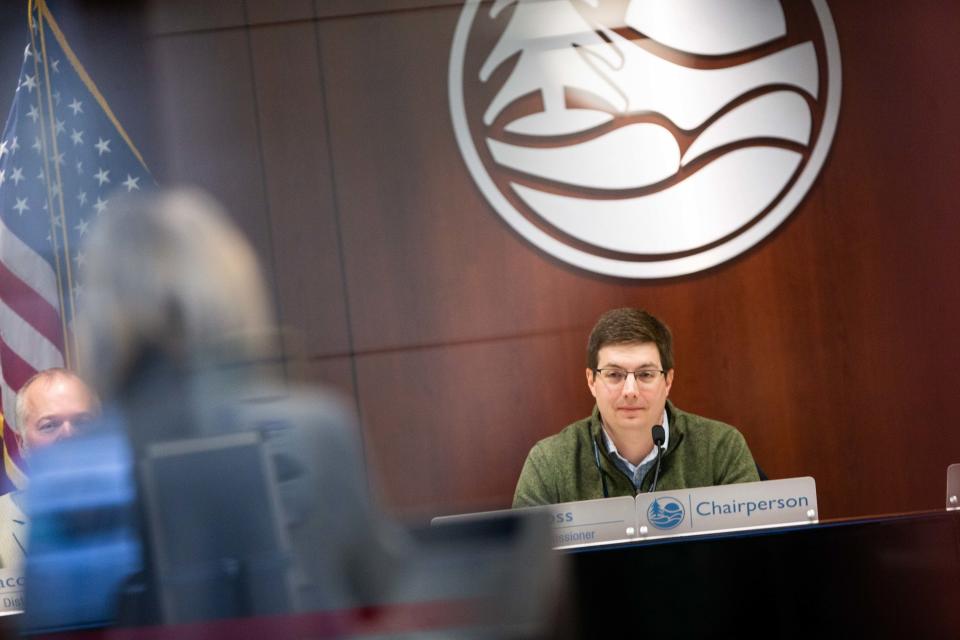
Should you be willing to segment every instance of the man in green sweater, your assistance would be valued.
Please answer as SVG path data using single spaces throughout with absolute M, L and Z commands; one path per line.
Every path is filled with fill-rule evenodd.
M 625 307 L 603 313 L 588 339 L 586 381 L 596 403 L 592 415 L 535 444 L 525 462 L 514 494 L 514 508 L 618 496 L 632 496 L 650 489 L 654 479 L 657 453 L 651 427 L 661 424 L 665 433 L 656 490 L 664 490 L 759 481 L 758 471 L 743 436 L 732 426 L 682 411 L 667 400 L 674 377 L 672 337 L 666 325 L 645 311 Z

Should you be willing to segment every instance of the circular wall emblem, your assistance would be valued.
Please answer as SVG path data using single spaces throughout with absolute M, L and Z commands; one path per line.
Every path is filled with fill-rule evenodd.
M 630 278 L 662 278 L 692 273 L 720 264 L 749 249 L 777 228 L 801 202 L 822 167 L 834 135 L 840 105 L 841 73 L 837 34 L 825 0 L 783 3 L 767 0 L 466 0 L 454 36 L 449 67 L 449 100 L 456 139 L 470 173 L 490 205 L 521 236 L 555 258 L 592 272 Z
M 648 508 L 647 513 L 647 520 L 655 527 L 662 530 L 667 530 L 675 528 L 683 521 L 685 513 L 682 503 L 671 497 L 657 498 Z

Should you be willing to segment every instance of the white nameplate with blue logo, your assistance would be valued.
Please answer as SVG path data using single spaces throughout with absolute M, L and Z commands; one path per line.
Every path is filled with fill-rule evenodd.
M 630 542 L 685 535 L 810 524 L 819 522 L 815 480 L 811 476 L 789 479 L 665 491 L 641 494 L 635 497 L 620 497 L 564 503 L 539 507 L 438 517 L 432 520 L 433 525 L 482 519 L 519 511 L 550 513 L 553 528 L 553 548 L 569 548 L 616 542 Z
M 670 536 L 809 524 L 819 522 L 815 480 L 811 477 L 789 479 L 666 491 L 642 494 L 636 497 L 638 520 L 638 539 L 644 540 Z
M 947 474 L 947 487 L 946 508 L 949 510 L 960 510 L 960 464 L 952 464 L 948 467 Z

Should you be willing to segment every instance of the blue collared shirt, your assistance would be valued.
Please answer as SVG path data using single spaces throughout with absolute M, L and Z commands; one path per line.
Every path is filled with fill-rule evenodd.
M 656 460 L 657 450 L 655 445 L 645 458 L 636 466 L 620 455 L 612 439 L 607 432 L 606 426 L 602 425 L 603 439 L 607 450 L 611 455 L 616 466 L 620 469 L 630 478 L 635 489 L 639 490 L 643 479 L 648 471 L 652 468 Z M 665 453 L 669 445 L 669 426 L 667 412 L 664 408 L 662 421 L 665 437 L 662 449 Z

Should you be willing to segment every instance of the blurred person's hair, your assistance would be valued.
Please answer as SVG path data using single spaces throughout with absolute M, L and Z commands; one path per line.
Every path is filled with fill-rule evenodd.
M 276 356 L 273 316 L 266 288 L 253 249 L 215 201 L 199 191 L 180 189 L 131 198 L 118 198 L 93 229 L 86 247 L 83 294 L 78 322 L 79 361 L 86 378 L 105 400 L 120 394 L 145 361 L 162 361 L 170 369 L 191 374 L 211 368 L 245 367 L 269 361 Z
M 99 399 L 86 382 L 74 372 L 62 367 L 53 367 L 35 373 L 22 384 L 16 395 L 15 420 L 7 423 L 12 428 L 14 432 L 22 436 L 24 432 L 28 409 L 27 405 L 28 391 L 37 383 L 45 383 L 49 385 L 61 378 L 66 378 L 78 381 L 89 392 L 94 408 L 99 409 Z

